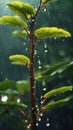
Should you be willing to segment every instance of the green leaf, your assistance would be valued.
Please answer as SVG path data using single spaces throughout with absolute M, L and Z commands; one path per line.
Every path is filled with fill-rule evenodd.
M 57 0 L 42 0 L 43 5 L 44 4 L 47 4 L 49 2 L 53 2 Z
M 5 94 L 13 94 L 18 95 L 18 91 L 13 89 L 7 89 L 5 92 Z
M 16 82 L 12 80 L 7 80 L 0 82 L 0 91 L 6 91 L 6 90 L 11 88 L 15 86 L 16 84 Z
M 21 81 L 17 81 L 16 84 L 17 89 L 19 93 L 19 94 L 24 95 L 28 92 L 30 91 L 30 82 L 26 80 L 27 81 L 22 80 Z
M 73 103 L 73 96 L 69 96 L 63 99 L 59 99 L 58 101 L 51 101 L 51 102 L 47 104 L 42 107 L 42 111 L 50 110 L 58 107 L 62 107 L 66 105 L 67 105 L 68 108 L 68 103 L 70 108 L 71 103 L 70 105 L 69 102 L 72 100 Z
M 24 37 L 28 34 L 27 33 L 25 30 L 21 31 L 22 30 L 17 30 L 12 33 L 15 37 L 24 38 L 26 38 Z
M 73 66 L 73 61 L 62 61 L 64 62 L 60 62 L 50 66 L 51 65 L 48 65 L 44 66 L 42 70 L 36 72 L 35 75 L 35 79 L 40 81 L 44 81 L 43 80 L 47 82 L 52 82 L 57 79 L 58 80 L 64 79 L 65 78 L 69 80 L 70 79 L 72 79 L 73 73 L 72 74 Z
M 0 24 L 8 25 L 12 26 L 16 26 L 26 29 L 27 27 L 27 23 L 20 19 L 19 17 L 15 16 L 2 16 L 4 17 L 0 17 Z
M 43 27 L 41 28 L 40 28 L 35 31 L 35 35 L 38 39 L 47 38 L 53 38 L 66 37 L 71 37 L 71 34 L 67 31 L 60 28 L 54 27 Z
M 27 105 L 26 105 L 22 103 L 10 102 L 0 102 L 0 107 L 2 107 L 6 108 L 4 107 L 8 108 L 6 107 L 13 108 L 19 108 L 25 110 L 23 109 L 27 108 Z
M 72 65 L 72 62 L 64 61 L 66 62 L 60 62 L 50 66 L 50 65 L 43 66 L 45 67 L 41 70 L 36 72 L 35 75 L 35 79 L 38 80 L 43 81 L 44 80 L 49 82 L 50 81 L 54 79 L 56 75 L 57 75 L 64 71 L 68 66 L 68 65 Z
M 27 56 L 16 54 L 17 55 L 12 55 L 8 58 L 12 61 L 11 64 L 20 65 L 29 65 L 30 64 L 30 60 Z
M 73 86 L 65 86 L 63 87 L 59 87 L 61 88 L 54 89 L 50 91 L 43 95 L 45 96 L 42 97 L 47 98 L 49 98 L 53 96 L 58 96 L 56 95 L 64 93 L 68 91 L 72 91 L 73 87 Z
M 16 15 L 24 17 L 27 19 L 31 16 L 34 16 L 35 15 L 35 11 L 34 7 L 30 4 L 18 1 L 14 1 L 12 2 L 8 2 L 7 5 Z

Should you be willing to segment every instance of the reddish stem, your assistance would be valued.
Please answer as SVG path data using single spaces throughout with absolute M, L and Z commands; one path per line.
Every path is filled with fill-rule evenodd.
M 30 27 L 30 85 L 31 89 L 30 93 L 31 97 L 31 130 L 36 130 L 36 103 L 35 92 L 34 79 L 34 41 L 33 43 L 34 39 L 34 33 L 33 35 L 34 31 L 34 23 L 35 23 L 34 19 L 32 19 Z

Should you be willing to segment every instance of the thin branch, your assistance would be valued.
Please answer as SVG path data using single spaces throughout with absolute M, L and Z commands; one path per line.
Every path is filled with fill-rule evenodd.
M 44 99 L 40 102 L 40 107 L 38 113 L 37 111 L 36 120 L 38 121 L 39 120 L 42 113 L 43 113 L 42 108 L 42 107 L 46 100 L 46 98 Z
M 30 120 L 28 119 L 26 111 L 24 111 L 20 109 L 18 109 L 21 113 L 26 119 L 26 121 L 27 119 L 30 124 Z

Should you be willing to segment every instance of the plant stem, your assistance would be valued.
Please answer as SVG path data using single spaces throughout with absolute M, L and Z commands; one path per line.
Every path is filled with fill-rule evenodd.
M 31 130 L 36 130 L 36 103 L 35 92 L 34 79 L 34 33 L 33 35 L 34 31 L 34 24 L 35 22 L 33 18 L 32 17 L 30 28 L 30 85 L 31 89 L 30 93 L 31 97 Z
M 35 90 L 34 77 L 34 27 L 36 19 L 36 15 L 37 17 L 39 10 L 40 12 L 41 4 L 42 1 L 40 1 L 40 4 L 37 9 L 35 16 L 31 18 L 30 29 L 30 69 L 29 67 L 30 75 L 30 85 L 31 91 L 30 89 L 31 103 L 31 130 L 36 130 L 36 95 Z

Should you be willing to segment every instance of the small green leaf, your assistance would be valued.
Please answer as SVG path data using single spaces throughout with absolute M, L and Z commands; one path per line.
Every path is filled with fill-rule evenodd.
M 21 31 L 22 30 L 17 30 L 12 33 L 15 37 L 24 38 L 26 38 L 24 37 L 28 34 L 27 33 L 25 30 Z
M 5 92 L 5 94 L 9 94 L 18 95 L 19 94 L 17 90 L 11 89 L 7 89 Z
M 53 2 L 57 0 L 42 0 L 43 5 L 44 4 L 47 4 L 49 2 Z
M 71 62 L 66 61 L 60 62 L 50 66 L 50 65 L 43 66 L 45 67 L 41 70 L 36 72 L 35 75 L 35 79 L 38 80 L 43 81 L 44 80 L 49 82 L 50 81 L 54 79 L 56 75 L 60 74 L 60 73 L 66 69 L 68 65 L 72 65 L 72 60 Z M 58 75 L 58 77 L 59 77 L 59 76 Z
M 35 15 L 35 11 L 34 7 L 30 4 L 18 1 L 14 1 L 12 2 L 8 2 L 7 5 L 16 15 L 24 17 L 27 19 L 31 16 Z
M 11 64 L 20 65 L 29 65 L 30 64 L 30 60 L 27 56 L 16 54 L 17 55 L 12 55 L 8 58 L 12 61 Z
M 67 31 L 60 28 L 54 27 L 43 27 L 41 28 L 40 28 L 35 31 L 35 35 L 38 39 L 47 38 L 53 38 L 66 37 L 71 37 L 71 34 Z
M 25 110 L 23 109 L 27 108 L 27 105 L 26 105 L 22 103 L 10 102 L 0 102 L 0 107 L 2 107 L 6 108 L 4 107 L 8 108 L 6 107 L 13 108 L 19 108 Z
M 12 26 L 16 26 L 26 29 L 27 27 L 27 23 L 20 19 L 19 17 L 15 16 L 2 16 L 4 17 L 0 17 L 0 24 L 8 25 Z
M 54 89 L 50 91 L 43 95 L 45 96 L 42 97 L 46 98 L 49 98 L 53 96 L 58 96 L 56 95 L 61 94 L 65 92 L 69 91 L 73 89 L 73 86 L 66 86 L 62 87 L 59 88 L 55 89 Z
M 12 80 L 6 80 L 1 82 L 0 83 L 0 91 L 6 91 L 7 89 L 11 89 L 10 88 L 15 86 L 16 84 L 16 82 Z
M 70 96 L 63 99 L 59 99 L 58 101 L 51 101 L 51 102 L 47 104 L 42 107 L 42 111 L 45 111 L 50 110 L 55 108 L 60 107 L 67 105 L 68 107 L 68 103 L 69 103 L 71 99 L 73 102 L 73 96 Z M 72 104 L 69 104 L 69 108 L 70 106 Z
M 19 93 L 19 94 L 24 95 L 28 92 L 30 91 L 30 82 L 26 80 L 27 81 L 22 80 L 21 81 L 17 81 L 16 84 L 17 89 Z

